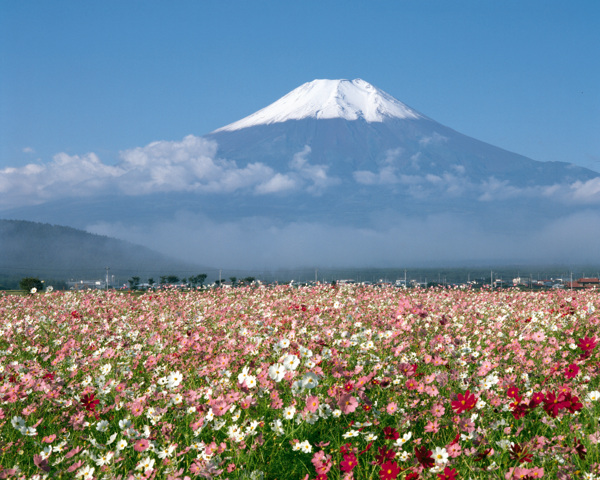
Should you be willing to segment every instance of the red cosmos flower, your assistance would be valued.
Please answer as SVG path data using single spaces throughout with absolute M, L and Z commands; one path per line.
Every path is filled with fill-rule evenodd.
M 356 456 L 352 453 L 344 455 L 343 460 L 344 461 L 340 462 L 340 467 L 343 472 L 349 472 L 353 470 L 356 466 L 358 462 Z
M 532 406 L 534 407 L 538 405 L 543 402 L 544 398 L 544 394 L 540 392 L 535 392 L 532 397 L 530 401 L 530 406 Z
M 585 337 L 579 340 L 578 347 L 587 352 L 592 350 L 596 347 L 598 343 L 596 338 L 594 337 L 590 337 Z
M 485 449 L 483 452 L 477 453 L 476 458 L 474 458 L 474 461 L 479 462 L 477 461 L 481 461 L 488 457 L 488 455 L 493 454 L 492 448 L 487 448 L 489 449 Z
M 543 407 L 546 412 L 553 418 L 557 416 L 559 411 L 566 407 L 570 405 L 570 401 L 565 402 L 565 394 L 561 393 L 557 395 L 555 392 L 547 392 L 545 397 L 543 401 L 544 405 Z
M 579 402 L 579 398 L 576 396 L 574 396 L 569 392 L 562 394 L 564 398 L 565 407 L 570 413 L 574 413 L 582 408 L 583 406 L 581 402 Z
M 384 446 L 380 447 L 378 448 L 379 454 L 380 455 L 376 455 L 376 463 L 380 465 L 384 464 L 386 460 L 391 460 L 395 457 L 396 453 L 394 450 L 390 449 L 389 450 Z
M 584 445 L 583 445 L 579 439 L 575 439 L 575 448 L 576 452 L 581 460 L 585 460 L 585 458 L 587 454 L 587 450 Z
M 571 364 L 566 368 L 565 373 L 565 377 L 569 379 L 571 379 L 575 377 L 579 372 L 580 371 L 579 367 L 575 364 Z
M 340 447 L 340 451 L 342 455 L 345 455 L 351 452 L 352 450 L 352 444 L 350 443 L 346 443 Z
M 417 473 L 410 473 L 406 478 L 406 480 L 418 480 L 419 478 L 419 474 Z
M 519 390 L 516 386 L 512 386 L 508 388 L 507 392 L 507 396 L 510 398 L 515 398 L 518 396 Z
M 401 470 L 396 462 L 388 461 L 383 464 L 381 469 L 379 472 L 379 476 L 381 480 L 392 480 L 396 479 Z
M 399 434 L 395 428 L 388 426 L 383 429 L 383 431 L 385 439 L 390 440 L 395 440 L 399 438 Z
M 517 443 L 516 443 L 510 447 L 510 456 L 511 460 L 517 460 L 521 463 L 526 462 L 532 463 L 533 455 L 528 453 L 527 447 L 522 447 Z
M 449 468 L 451 467 L 445 467 L 444 472 L 442 473 L 438 473 L 437 475 L 440 480 L 456 480 L 457 471 L 454 469 Z
M 477 402 L 478 398 L 468 390 L 464 394 L 458 394 L 458 398 L 456 401 L 452 401 L 451 404 L 452 407 L 457 414 L 459 414 L 465 411 L 469 411 L 473 409 Z
M 414 449 L 416 457 L 419 463 L 425 468 L 431 468 L 434 464 L 434 460 L 432 457 L 432 451 L 428 450 L 426 446 L 422 446 L 421 449 L 415 447 Z
M 353 391 L 354 387 L 354 384 L 350 381 L 349 381 L 344 385 L 344 389 L 346 392 L 350 392 Z
M 99 400 L 94 398 L 96 394 L 92 393 L 91 394 L 87 394 L 85 395 L 81 398 L 81 402 L 84 407 L 87 411 L 94 412 L 95 408 L 100 402 Z

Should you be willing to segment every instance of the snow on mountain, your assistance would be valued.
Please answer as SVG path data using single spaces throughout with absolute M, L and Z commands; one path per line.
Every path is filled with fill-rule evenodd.
M 392 118 L 403 119 L 418 119 L 424 117 L 392 96 L 361 79 L 349 80 L 338 80 L 318 79 L 302 85 L 270 105 L 238 121 L 218 129 L 213 132 L 232 131 L 259 125 L 265 125 L 309 118 L 322 119 L 329 119 L 338 118 L 348 120 L 362 119 L 368 122 L 382 122 L 386 119 Z

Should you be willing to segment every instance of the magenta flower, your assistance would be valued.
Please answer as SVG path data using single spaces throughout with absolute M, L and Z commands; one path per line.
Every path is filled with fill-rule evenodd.
M 566 378 L 571 379 L 575 377 L 579 372 L 580 371 L 579 367 L 575 364 L 570 364 L 566 369 L 564 373 Z

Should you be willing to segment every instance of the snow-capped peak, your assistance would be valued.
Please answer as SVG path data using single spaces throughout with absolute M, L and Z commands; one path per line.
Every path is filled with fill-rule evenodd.
M 253 126 L 276 123 L 307 118 L 327 119 L 338 118 L 349 120 L 363 119 L 368 122 L 382 122 L 387 118 L 413 119 L 422 118 L 420 114 L 381 90 L 361 79 L 349 80 L 338 80 L 318 79 L 302 85 L 270 105 L 238 121 L 216 130 L 215 132 L 237 130 Z

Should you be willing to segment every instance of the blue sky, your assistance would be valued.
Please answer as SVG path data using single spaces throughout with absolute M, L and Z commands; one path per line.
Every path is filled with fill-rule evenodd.
M 117 163 L 119 152 L 160 140 L 179 140 L 189 134 L 202 135 L 260 109 L 305 82 L 318 78 L 362 78 L 431 118 L 465 134 L 538 160 L 571 162 L 600 171 L 600 4 L 597 0 L 565 1 L 492 0 L 302 1 L 96 1 L 0 1 L 0 168 L 47 162 L 60 152 L 80 156 L 92 151 L 106 163 Z

